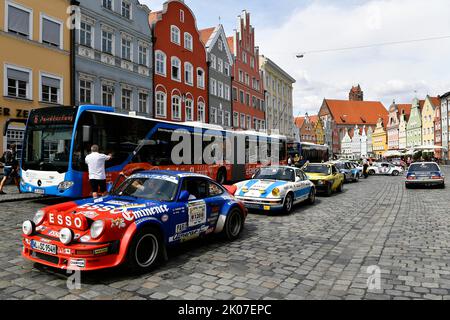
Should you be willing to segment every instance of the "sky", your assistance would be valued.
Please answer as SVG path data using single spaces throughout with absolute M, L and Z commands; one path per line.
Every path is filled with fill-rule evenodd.
M 308 114 L 317 114 L 324 98 L 333 99 L 348 99 L 348 93 L 352 85 L 360 84 L 364 92 L 365 100 L 380 101 L 388 108 L 394 100 L 398 103 L 411 103 L 414 97 L 424 99 L 426 95 L 437 96 L 450 91 L 450 7 L 448 0 L 249 0 L 185 0 L 196 16 L 199 29 L 214 26 L 221 22 L 224 26 L 227 34 L 232 35 L 237 23 L 237 16 L 245 9 L 251 13 L 251 22 L 256 31 L 256 43 L 260 48 L 260 52 L 274 61 L 297 80 L 294 86 L 294 116 Z M 449 36 L 449 38 L 341 51 L 317 52 L 312 51 L 344 48 L 439 37 Z M 161 10 L 164 0 L 140 0 L 152 10 Z M 296 53 L 305 53 L 304 58 L 300 59 L 296 58 Z

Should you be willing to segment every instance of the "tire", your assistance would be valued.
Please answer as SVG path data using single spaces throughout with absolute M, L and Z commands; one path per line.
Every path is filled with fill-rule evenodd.
M 368 171 L 369 175 L 375 175 L 375 171 L 374 170 L 370 170 Z
M 446 187 L 445 183 L 440 186 L 441 189 L 445 189 Z
M 399 171 L 394 170 L 392 173 L 393 176 L 399 176 Z
M 406 189 L 411 189 L 411 186 L 407 184 L 405 184 Z
M 356 175 L 354 179 L 354 182 L 359 182 L 359 177 L 360 179 L 359 175 Z
M 129 270 L 135 273 L 141 273 L 150 271 L 156 267 L 161 262 L 163 254 L 163 242 L 159 230 L 153 227 L 147 227 L 137 232 L 132 241 L 128 250 L 126 263 Z
M 222 168 L 220 169 L 219 170 L 216 178 L 216 182 L 217 182 L 222 185 L 226 182 L 227 178 L 227 174 L 226 169 Z
M 342 193 L 344 188 L 344 183 L 342 182 L 339 186 L 337 190 L 339 193 Z
M 240 235 L 244 227 L 244 218 L 240 210 L 238 209 L 233 209 L 229 214 L 226 220 L 223 232 L 223 235 L 226 240 L 233 241 L 237 239 Z
M 292 212 L 294 204 L 294 198 L 292 193 L 288 193 L 285 198 L 284 203 L 283 211 L 288 214 L 289 214 Z
M 328 184 L 328 186 L 326 192 L 326 196 L 329 197 L 331 196 L 333 192 L 332 193 L 332 188 L 331 184 Z
M 311 189 L 307 202 L 309 203 L 307 204 L 313 205 L 315 203 L 316 199 L 316 192 L 314 188 L 311 188 Z

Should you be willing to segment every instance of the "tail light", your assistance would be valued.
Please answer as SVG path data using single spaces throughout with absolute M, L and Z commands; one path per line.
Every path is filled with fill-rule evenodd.
M 416 180 L 416 175 L 408 175 L 407 178 L 407 180 Z

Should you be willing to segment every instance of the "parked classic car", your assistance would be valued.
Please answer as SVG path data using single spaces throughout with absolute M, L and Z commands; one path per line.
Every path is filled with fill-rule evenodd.
M 60 204 L 42 209 L 35 214 L 34 219 L 25 221 L 22 226 L 23 249 L 22 254 L 25 258 L 38 263 L 63 269 L 97 270 L 126 264 L 131 271 L 146 271 L 156 266 L 166 256 L 166 248 L 198 237 L 218 232 L 231 241 L 238 238 L 243 229 L 247 211 L 242 202 L 238 201 L 226 188 L 218 184 L 208 177 L 196 174 L 165 171 L 150 171 L 132 175 L 111 192 L 110 196 L 97 199 L 88 199 Z
M 303 171 L 297 168 L 281 166 L 275 166 L 271 167 L 263 167 L 257 171 L 251 180 L 245 181 L 235 184 L 237 188 L 235 195 L 238 200 L 241 200 L 248 209 L 271 211 L 283 211 L 286 213 L 290 213 L 295 205 L 301 202 L 306 201 L 312 205 L 315 201 L 316 189 L 314 185 L 308 178 Z
M 326 195 L 330 197 L 333 192 L 342 192 L 344 184 L 344 175 L 341 173 L 339 171 L 334 164 L 330 163 L 325 163 L 323 164 L 309 164 L 303 169 L 310 181 L 314 183 L 318 192 L 325 192 Z
M 378 163 L 379 162 L 372 164 L 373 165 L 368 168 L 368 173 L 371 175 L 387 175 L 398 176 L 403 173 L 404 173 L 404 169 L 400 166 L 397 166 L 386 162 Z
M 360 177 L 360 173 L 358 169 L 354 164 L 349 161 L 336 161 L 338 162 L 333 162 L 337 168 L 344 176 L 345 182 L 358 182 Z
M 407 189 L 413 186 L 438 186 L 445 189 L 445 177 L 440 168 L 438 164 L 433 162 L 420 162 L 411 164 L 408 170 L 405 183 Z

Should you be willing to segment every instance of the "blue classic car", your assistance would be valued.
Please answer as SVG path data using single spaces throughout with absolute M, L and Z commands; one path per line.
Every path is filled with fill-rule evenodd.
M 433 162 L 420 162 L 416 163 L 412 163 L 407 172 L 405 184 L 406 188 L 410 188 L 414 186 L 436 186 L 441 188 L 445 188 L 445 177 L 438 164 Z
M 340 172 L 340 173 L 344 174 L 346 184 L 348 182 L 358 182 L 361 175 L 360 171 L 352 162 L 348 161 L 338 161 L 333 163 L 335 164 L 335 165 Z

